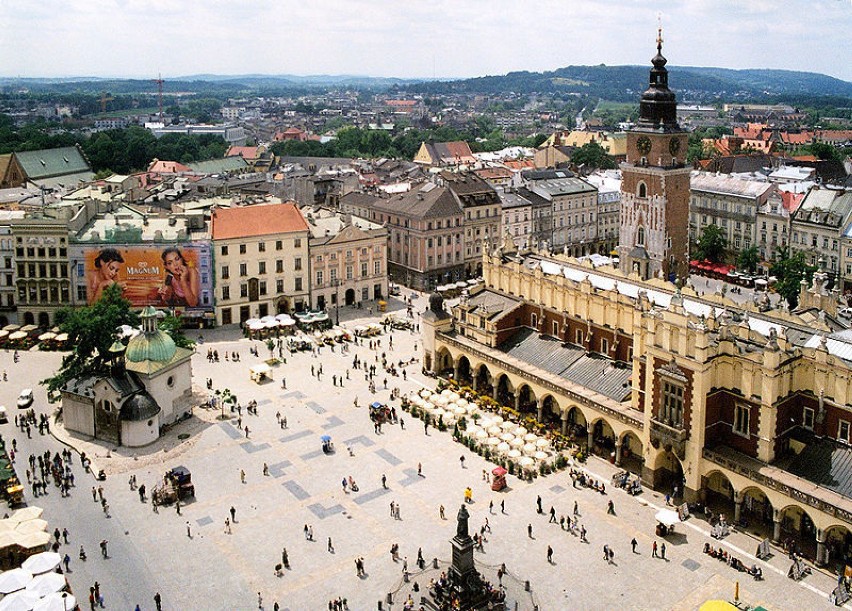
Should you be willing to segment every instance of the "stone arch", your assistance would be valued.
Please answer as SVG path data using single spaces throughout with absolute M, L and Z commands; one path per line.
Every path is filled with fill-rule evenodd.
M 728 522 L 734 521 L 735 505 L 737 494 L 731 481 L 726 474 L 719 470 L 713 470 L 702 477 L 702 489 L 705 500 L 705 505 L 715 514 L 724 514 Z
M 641 474 L 643 461 L 643 444 L 640 437 L 634 432 L 628 429 L 622 433 L 619 439 L 621 444 L 620 457 L 621 458 L 619 466 L 633 473 Z
M 580 407 L 576 405 L 571 405 L 565 413 L 566 417 L 566 433 L 570 439 L 585 442 L 587 438 L 587 432 L 588 422 L 585 414 Z
M 437 350 L 435 357 L 435 370 L 439 375 L 450 376 L 454 370 L 452 353 L 444 345 Z
M 470 361 L 467 356 L 461 354 L 456 363 L 456 378 L 458 382 L 465 386 L 471 386 L 473 380 L 472 367 Z
M 46 312 L 40 312 L 38 315 L 38 326 L 44 328 L 50 327 L 50 315 Z
M 825 563 L 829 568 L 839 572 L 844 570 L 845 566 L 852 565 L 852 533 L 847 526 L 840 524 L 836 524 L 828 527 L 824 530 L 825 554 Z
M 613 428 L 609 422 L 603 417 L 598 417 L 592 421 L 588 429 L 591 443 L 588 451 L 610 458 L 613 463 L 615 460 L 615 444 L 617 437 Z
M 528 383 L 522 383 L 517 391 L 516 397 L 517 409 L 523 413 L 531 413 L 535 414 L 537 411 L 537 397 L 535 392 Z
M 559 425 L 561 426 L 561 410 L 558 401 L 553 395 L 548 393 L 541 398 L 541 422 L 546 424 Z
M 489 370 L 487 365 L 483 363 L 479 365 L 475 369 L 474 383 L 477 390 L 480 394 L 491 396 L 492 392 L 493 378 L 491 373 Z
M 35 317 L 33 313 L 33 312 L 28 311 L 24 313 L 23 318 L 23 325 L 28 325 L 35 324 Z
M 811 517 L 803 507 L 797 504 L 789 504 L 781 509 L 778 513 L 778 518 L 780 522 L 780 541 L 788 552 L 793 550 L 811 559 L 815 558 L 816 552 L 816 527 Z
M 653 463 L 653 475 L 651 484 L 656 490 L 670 494 L 676 499 L 682 498 L 684 493 L 685 477 L 682 463 L 675 453 L 670 449 L 661 448 L 656 454 Z M 674 494 L 676 488 L 678 493 Z
M 771 537 L 773 526 L 774 508 L 767 494 L 757 486 L 748 486 L 738 492 L 737 496 L 741 500 L 740 523 L 745 524 L 748 531 L 763 537 Z
M 501 405 L 514 408 L 515 404 L 514 394 L 515 392 L 515 386 L 507 374 L 503 373 L 497 379 L 497 389 L 495 398 Z

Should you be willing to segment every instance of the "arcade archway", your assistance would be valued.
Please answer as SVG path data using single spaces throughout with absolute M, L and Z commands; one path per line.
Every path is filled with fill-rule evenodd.
M 461 356 L 457 364 L 457 374 L 456 378 L 458 382 L 464 386 L 471 386 L 473 379 L 471 371 L 471 365 L 469 359 L 465 356 Z

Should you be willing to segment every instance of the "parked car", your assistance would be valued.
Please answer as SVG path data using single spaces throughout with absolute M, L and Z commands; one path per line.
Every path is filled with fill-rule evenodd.
M 32 405 L 34 398 L 32 389 L 25 389 L 21 391 L 21 392 L 17 400 L 17 407 L 20 409 L 26 409 Z

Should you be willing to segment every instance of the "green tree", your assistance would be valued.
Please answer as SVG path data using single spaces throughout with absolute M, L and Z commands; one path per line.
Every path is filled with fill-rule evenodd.
M 596 142 L 589 142 L 575 151 L 571 158 L 571 162 L 577 165 L 584 165 L 591 168 L 602 169 L 614 169 L 616 166 L 614 158 L 608 155 L 606 151 L 601 145 Z
M 821 160 L 827 160 L 842 161 L 843 157 L 841 153 L 834 147 L 829 144 L 820 142 L 814 142 L 809 145 L 808 148 L 812 154 Z
M 750 273 L 754 273 L 760 261 L 760 257 L 759 252 L 756 246 L 752 246 L 741 251 L 738 256 L 736 264 L 738 269 Z
M 704 227 L 698 241 L 696 255 L 699 260 L 707 260 L 714 263 L 720 263 L 724 260 L 725 252 L 727 245 L 727 240 L 721 228 L 713 224 L 711 224 Z
M 60 368 L 55 375 L 39 382 L 47 387 L 48 395 L 51 401 L 58 400 L 58 391 L 72 379 L 93 375 L 101 375 L 107 372 L 110 355 L 109 349 L 116 338 L 116 329 L 122 325 L 138 326 L 138 317 L 131 309 L 131 303 L 124 298 L 118 285 L 114 284 L 105 289 L 100 300 L 90 306 L 79 308 L 65 308 L 56 314 L 60 329 L 69 336 L 69 345 L 74 346 L 73 351 L 64 357 Z
M 792 255 L 782 251 L 779 259 L 770 267 L 770 274 L 778 279 L 774 289 L 788 302 L 792 309 L 798 304 L 801 281 L 810 282 L 813 275 L 817 268 L 806 263 L 804 252 L 799 251 Z
M 178 347 L 192 349 L 194 346 L 194 342 L 187 338 L 183 332 L 182 323 L 181 318 L 168 314 L 159 322 L 158 328 L 169 335 Z

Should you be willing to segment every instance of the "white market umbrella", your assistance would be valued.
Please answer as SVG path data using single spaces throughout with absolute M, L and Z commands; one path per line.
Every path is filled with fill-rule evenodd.
M 456 402 L 460 399 L 460 395 L 459 394 L 455 392 L 451 392 L 448 396 L 449 400 L 452 402 Z
M 432 392 L 426 389 L 422 389 L 419 393 L 421 397 L 425 399 L 429 398 L 432 394 Z
M 513 459 L 517 459 L 521 457 L 522 456 L 521 452 L 515 449 L 513 449 L 508 452 L 508 457 Z
M 477 406 L 471 403 L 468 403 L 465 407 L 467 413 L 472 415 L 475 413 L 479 413 Z
M 261 322 L 261 320 L 256 318 L 254 318 L 246 320 L 245 324 L 250 326 L 257 323 Z
M 470 403 L 465 399 L 461 397 L 460 397 L 455 400 L 455 401 L 457 405 L 464 407 L 465 407 Z
M 26 590 L 34 593 L 41 597 L 46 596 L 52 593 L 59 592 L 65 588 L 67 583 L 64 575 L 53 572 L 49 572 L 40 575 L 36 575 L 30 583 L 26 586 Z
M 486 417 L 482 418 L 480 418 L 477 423 L 482 428 L 487 430 L 489 428 L 494 425 L 493 419 Z
M 541 451 L 537 451 L 533 456 L 536 460 L 541 461 L 547 460 L 550 456 L 545 452 Z
M 16 524 L 30 519 L 40 518 L 43 513 L 43 509 L 36 506 L 29 506 L 16 511 L 6 520 Z
M 14 533 L 17 538 L 17 545 L 24 549 L 31 550 L 40 548 L 43 550 L 50 544 L 51 536 L 48 532 L 39 531 L 26 533 L 16 532 Z
M 528 443 L 534 443 L 538 440 L 538 436 L 532 433 L 528 433 L 524 436 L 524 440 Z
M 427 401 L 422 406 L 424 410 L 431 413 L 435 408 L 435 407 L 432 403 Z
M 24 589 L 32 579 L 32 573 L 22 568 L 17 568 L 0 573 L 0 593 L 7 594 Z
M 492 418 L 493 422 L 498 425 L 502 425 L 503 421 L 504 423 L 504 419 L 503 417 L 498 415 L 494 415 Z
M 0 611 L 29 611 L 33 609 L 35 605 L 40 601 L 40 596 L 36 593 L 25 590 L 20 590 L 3 598 L 0 602 Z
M 443 420 L 445 424 L 452 425 L 456 422 L 456 417 L 455 415 L 451 413 L 445 412 L 443 415 Z
M 445 410 L 441 408 L 436 408 L 433 413 L 436 418 L 443 417 L 445 417 L 447 414 Z
M 53 552 L 42 552 L 29 557 L 22 563 L 22 568 L 36 575 L 54 570 L 60 564 L 61 560 L 60 554 Z
M 57 592 L 46 596 L 37 602 L 33 607 L 33 611 L 73 611 L 77 605 L 75 597 L 67 592 Z
M 445 390 L 441 391 L 441 396 L 443 396 L 449 398 L 450 395 L 454 392 L 449 389 L 443 389 Z
M 462 416 L 466 415 L 467 412 L 466 412 L 465 408 L 457 406 L 451 411 L 457 416 Z
M 482 429 L 478 426 L 474 424 L 468 424 L 465 431 L 469 437 L 474 435 Z
M 272 319 L 274 320 L 267 321 L 264 323 L 264 327 L 267 328 L 277 328 L 280 324 L 278 320 Z
M 502 433 L 501 429 L 498 426 L 494 425 L 487 429 L 489 434 L 494 436 L 498 436 Z
M 520 457 L 519 462 L 520 466 L 525 467 L 529 467 L 534 465 L 535 463 L 534 459 L 528 456 L 525 456 L 521 458 Z
M 475 437 L 479 440 L 483 440 L 488 438 L 488 433 L 484 430 L 480 430 L 476 432 Z
M 669 527 L 673 526 L 681 522 L 678 512 L 668 509 L 660 509 L 655 515 L 655 519 L 662 524 Z
M 49 523 L 45 520 L 38 518 L 34 519 L 28 520 L 19 523 L 15 528 L 15 532 L 22 533 L 45 532 Z
M 521 448 L 524 446 L 524 442 L 522 438 L 516 438 L 509 442 L 512 447 L 515 448 Z
M 507 432 L 511 431 L 515 428 L 515 424 L 507 421 L 500 424 L 501 429 Z
M 535 445 L 533 444 L 528 444 L 530 443 L 523 445 L 523 450 L 524 454 L 529 455 L 533 455 L 537 451 Z
M 502 441 L 508 443 L 515 439 L 514 435 L 510 433 L 503 433 L 500 437 Z
M 25 332 L 21 331 L 17 331 L 15 332 L 14 332 L 9 335 L 9 339 L 14 341 L 26 338 L 28 334 Z
M 486 445 L 491 446 L 498 446 L 501 442 L 500 438 L 494 437 L 489 437 L 486 442 Z
M 258 321 L 249 325 L 249 329 L 253 331 L 258 331 L 263 329 L 266 328 L 265 323 Z
M 498 451 L 505 454 L 506 453 L 510 451 L 510 446 L 509 444 L 505 442 L 501 442 L 497 447 L 497 451 Z
M 528 433 L 528 431 L 525 427 L 521 426 L 519 426 L 514 430 L 514 434 L 519 437 L 522 437 Z
M 541 448 L 541 449 L 548 448 L 550 445 L 550 441 L 546 439 L 542 438 L 537 439 L 535 442 L 536 447 Z
M 275 316 L 269 315 L 260 318 L 260 321 L 266 323 L 276 320 Z

